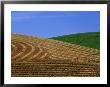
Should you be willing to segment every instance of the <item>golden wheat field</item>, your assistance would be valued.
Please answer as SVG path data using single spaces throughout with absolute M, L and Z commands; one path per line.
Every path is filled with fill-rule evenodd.
M 82 46 L 74 44 L 70 44 L 65 42 L 49 39 L 44 39 L 42 38 L 29 36 L 16 34 L 12 34 L 11 41 L 11 76 L 14 77 L 64 77 L 68 76 L 79 77 L 85 77 L 100 76 L 100 54 L 99 50 Z

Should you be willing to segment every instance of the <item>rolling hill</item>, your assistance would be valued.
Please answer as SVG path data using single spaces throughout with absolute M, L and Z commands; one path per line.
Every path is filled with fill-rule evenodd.
M 74 34 L 59 36 L 51 38 L 52 39 L 58 40 L 66 42 L 73 44 L 76 44 L 89 47 L 97 49 L 100 49 L 100 32 L 90 32 L 86 33 L 82 33 Z
M 11 55 L 11 76 L 14 77 L 58 77 L 75 76 L 80 77 L 84 76 L 85 77 L 100 76 L 100 53 L 98 49 L 91 48 L 74 44 L 72 44 L 65 42 L 52 39 L 41 38 L 39 37 L 29 36 L 17 34 L 12 34 L 11 39 L 11 46 L 12 50 Z

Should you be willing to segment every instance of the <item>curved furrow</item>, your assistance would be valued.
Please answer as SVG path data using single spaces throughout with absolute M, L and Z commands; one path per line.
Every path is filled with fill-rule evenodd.
M 23 49 L 17 48 L 17 50 L 20 50 L 16 55 L 12 57 L 13 60 L 17 60 L 19 57 L 20 59 L 20 57 L 26 50 L 26 46 L 23 44 L 19 42 L 15 42 L 18 44 L 23 47 L 21 48 Z
M 32 60 L 36 59 L 35 60 L 39 58 L 45 58 L 47 54 L 48 53 L 43 52 L 43 51 L 39 46 L 37 47 L 32 45 L 32 44 L 24 42 L 16 42 L 19 43 L 21 46 L 22 44 L 23 50 L 16 55 L 12 58 L 13 60 L 21 62 L 19 61 L 28 61 L 32 59 Z M 30 46 L 31 48 L 32 49 L 28 52 L 26 52 L 29 48 L 26 47 Z M 26 46 L 27 43 L 28 46 Z M 24 44 L 25 44 L 25 45 L 24 46 Z
M 48 53 L 46 53 L 39 58 L 43 58 L 42 59 L 46 57 Z
M 34 58 L 32 57 L 37 54 L 38 52 L 39 54 L 39 50 L 40 51 L 38 47 L 30 45 L 32 46 L 32 50 L 27 54 L 22 57 L 21 60 L 18 61 L 28 61 Z
M 23 44 L 25 48 L 23 52 L 18 56 L 17 55 L 16 60 L 17 62 L 22 60 L 33 52 L 35 51 L 33 50 L 35 50 L 33 46 L 25 42 L 18 42 L 22 44 Z
M 43 53 L 43 49 L 42 49 L 38 46 L 39 50 L 38 53 L 37 53 L 30 58 L 30 62 L 31 60 L 36 60 L 37 58 L 40 58 L 42 56 L 41 54 Z M 43 54 L 44 55 L 44 54 Z
M 31 47 L 31 49 L 27 54 L 20 58 L 22 59 L 19 60 L 23 60 L 27 57 L 29 57 L 29 55 L 35 51 L 35 47 L 32 45 L 28 43 L 25 44 L 29 44 L 27 45 Z
M 17 48 L 14 44 L 11 44 L 11 49 L 12 53 L 11 51 L 11 55 L 12 57 L 14 53 L 15 55 Z
M 50 56 L 48 52 L 42 48 L 42 50 L 40 46 L 35 46 L 35 49 L 38 51 L 34 51 L 34 53 L 30 55 L 26 58 L 28 60 L 24 60 L 30 62 L 44 59 L 49 59 L 50 57 L 48 56 Z
M 16 50 L 13 54 L 12 52 L 12 56 L 11 56 L 13 60 L 18 54 L 19 56 L 19 53 L 23 50 L 23 46 L 20 44 L 16 42 L 12 42 L 12 44 L 16 46 Z
M 37 54 L 33 57 L 36 58 L 40 58 L 40 59 L 44 58 L 47 54 L 47 52 L 44 52 L 46 51 L 42 48 L 41 50 L 41 46 L 40 48 L 39 46 L 40 50 L 39 54 Z

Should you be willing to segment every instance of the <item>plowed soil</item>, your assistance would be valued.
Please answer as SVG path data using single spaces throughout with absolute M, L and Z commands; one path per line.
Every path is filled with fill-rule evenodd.
M 61 41 L 53 40 L 49 39 L 45 39 L 36 37 L 28 36 L 24 35 L 12 34 L 11 47 L 12 47 L 11 62 L 11 73 L 12 77 L 64 77 L 68 76 L 78 77 L 90 77 L 95 76 L 93 77 L 100 76 L 100 54 L 99 50 L 82 46 L 74 44 L 65 43 Z

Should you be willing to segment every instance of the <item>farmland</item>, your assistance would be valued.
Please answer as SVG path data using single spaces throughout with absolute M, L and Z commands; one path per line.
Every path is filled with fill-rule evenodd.
M 73 44 L 76 44 L 84 46 L 93 48 L 98 49 L 100 49 L 100 32 L 88 32 L 86 33 L 82 33 L 74 34 L 59 36 L 51 38 L 57 40 L 58 40 L 66 42 Z
M 41 38 L 39 37 L 29 36 L 17 34 L 12 34 L 12 38 L 11 45 L 12 49 L 11 60 L 11 76 L 14 77 L 48 77 L 46 76 L 55 77 L 75 76 L 86 76 L 84 77 L 100 76 L 100 55 L 100 51 L 97 49 L 92 48 L 78 45 L 52 39 Z

